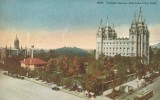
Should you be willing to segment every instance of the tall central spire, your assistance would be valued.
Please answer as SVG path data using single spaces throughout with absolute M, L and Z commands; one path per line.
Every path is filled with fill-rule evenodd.
M 141 6 L 140 8 L 139 19 L 139 20 L 137 21 L 142 22 L 142 15 Z

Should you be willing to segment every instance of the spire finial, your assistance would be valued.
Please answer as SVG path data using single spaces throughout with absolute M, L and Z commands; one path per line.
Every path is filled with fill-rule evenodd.
M 102 28 L 102 19 L 101 19 L 99 28 Z
M 114 22 L 113 24 L 113 31 L 114 29 Z
M 144 25 L 146 29 L 147 27 L 146 18 L 145 20 L 144 18 Z
M 16 35 L 16 39 L 18 39 L 17 34 Z
M 106 27 L 109 27 L 109 23 L 108 16 L 107 17 L 107 23 Z
M 102 29 L 102 20 L 101 18 L 100 24 L 98 29 L 99 33 Z
M 142 22 L 142 11 L 140 6 L 140 8 L 139 18 L 139 22 Z
M 133 24 L 136 24 L 136 11 L 134 14 Z

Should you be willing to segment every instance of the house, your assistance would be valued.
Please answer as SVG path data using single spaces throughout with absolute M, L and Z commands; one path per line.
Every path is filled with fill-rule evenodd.
M 47 64 L 48 63 L 40 59 L 36 58 L 25 58 L 24 60 L 20 61 L 21 65 L 21 67 L 27 68 L 27 67 L 31 69 L 32 70 L 34 70 L 36 68 L 45 68 L 45 67 Z

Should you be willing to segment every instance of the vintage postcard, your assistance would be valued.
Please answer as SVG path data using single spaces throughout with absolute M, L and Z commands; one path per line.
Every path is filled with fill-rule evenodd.
M 160 61 L 159 63 L 160 55 L 160 0 L 0 0 L 0 100 L 160 100 Z

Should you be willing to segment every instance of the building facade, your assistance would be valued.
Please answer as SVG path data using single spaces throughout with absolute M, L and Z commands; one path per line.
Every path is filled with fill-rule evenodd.
M 118 39 L 117 34 L 114 28 L 114 24 L 112 28 L 109 24 L 108 18 L 107 17 L 107 22 L 105 27 L 102 26 L 102 21 L 101 19 L 100 25 L 98 29 L 98 31 L 96 35 L 96 59 L 98 59 L 99 55 L 102 54 L 106 55 L 107 56 L 114 56 L 119 54 L 122 56 L 136 57 L 140 57 L 142 63 L 147 64 L 149 63 L 149 31 L 145 20 L 142 19 L 142 13 L 141 8 L 139 13 L 138 20 L 136 17 L 136 13 L 134 16 L 133 22 L 132 22 L 130 27 L 129 30 L 129 38 L 119 38 Z
M 23 48 L 22 49 L 22 45 L 21 48 L 19 45 L 20 43 L 18 38 L 16 34 L 16 37 L 13 44 L 15 46 L 11 47 L 12 46 L 8 47 L 7 48 L 7 44 L 5 48 L 1 48 L 0 51 L 0 62 L 4 63 L 7 58 L 19 56 L 22 57 L 26 57 L 31 55 L 31 49 L 27 49 L 27 47 Z

